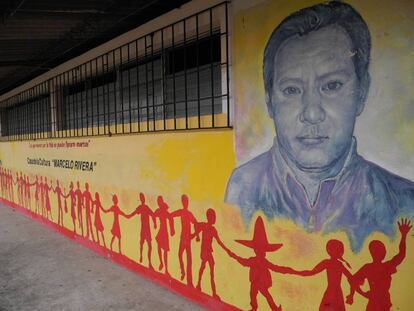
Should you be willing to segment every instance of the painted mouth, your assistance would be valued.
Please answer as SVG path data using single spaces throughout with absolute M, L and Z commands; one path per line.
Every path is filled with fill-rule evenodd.
M 301 144 L 312 146 L 321 144 L 328 140 L 330 138 L 327 136 L 319 136 L 321 135 L 315 136 L 310 136 L 304 135 L 306 136 L 298 136 L 297 138 Z

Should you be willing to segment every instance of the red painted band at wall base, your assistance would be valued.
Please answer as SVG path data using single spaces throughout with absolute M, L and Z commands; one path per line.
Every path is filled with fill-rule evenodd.
M 100 255 L 107 258 L 113 262 L 126 268 L 168 289 L 193 301 L 210 310 L 225 311 L 242 310 L 240 309 L 201 292 L 195 288 L 191 287 L 172 278 L 141 265 L 127 257 L 118 253 L 113 252 L 108 249 L 78 235 L 72 231 L 60 226 L 57 224 L 15 203 L 0 197 L 0 202 L 9 207 L 45 226 L 84 246 L 90 249 Z

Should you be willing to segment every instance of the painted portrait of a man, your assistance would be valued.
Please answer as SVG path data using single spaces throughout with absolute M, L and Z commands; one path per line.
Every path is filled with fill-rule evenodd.
M 234 169 L 227 185 L 225 201 L 239 207 L 244 218 L 248 221 L 256 211 L 261 211 L 269 218 L 278 217 L 290 219 L 306 230 L 328 232 L 343 230 L 348 234 L 353 250 L 358 251 L 367 236 L 376 231 L 392 236 L 396 219 L 402 215 L 409 216 L 414 215 L 414 183 L 391 172 L 359 155 L 354 130 L 358 117 L 363 113 L 370 87 L 369 67 L 371 50 L 371 36 L 368 26 L 359 13 L 351 6 L 342 2 L 333 1 L 303 9 L 292 14 L 283 20 L 274 30 L 267 42 L 263 58 L 263 77 L 265 89 L 265 98 L 268 114 L 273 121 L 276 133 L 272 148 Z

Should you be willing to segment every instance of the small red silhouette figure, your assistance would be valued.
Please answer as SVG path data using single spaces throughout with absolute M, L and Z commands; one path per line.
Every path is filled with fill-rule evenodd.
M 5 192 L 4 191 L 5 187 L 4 178 L 4 170 L 1 166 L 0 168 L 0 176 L 1 192 L 2 198 L 6 197 L 5 196 Z
M 17 198 L 18 204 L 22 205 L 21 204 L 21 180 L 19 176 L 18 172 L 16 172 L 16 181 L 12 181 L 15 183 L 13 184 L 17 186 Z
M 18 204 L 22 205 L 22 185 L 21 174 L 20 172 L 20 177 L 17 171 L 16 173 L 16 182 L 13 183 L 16 185 L 17 185 L 17 196 Z
M 197 221 L 193 215 L 188 209 L 188 196 L 184 194 L 181 197 L 181 199 L 183 208 L 175 211 L 171 213 L 171 218 L 179 217 L 181 221 L 181 229 L 179 249 L 179 254 L 178 252 L 181 274 L 181 279 L 182 281 L 187 274 L 187 285 L 193 287 L 192 276 L 192 264 L 191 241 L 191 234 L 192 236 L 191 228 L 191 224 L 196 225 Z M 185 250 L 186 254 L 186 261 L 187 265 L 186 270 L 184 267 L 183 256 Z
M 391 286 L 392 274 L 397 273 L 397 266 L 400 265 L 405 258 L 406 254 L 406 240 L 408 233 L 412 227 L 410 221 L 406 219 L 402 219 L 398 224 L 399 230 L 401 234 L 401 238 L 399 246 L 399 252 L 390 260 L 385 262 L 383 261 L 386 255 L 386 250 L 385 246 L 381 241 L 375 240 L 371 241 L 369 245 L 369 250 L 373 260 L 372 262 L 364 265 L 359 271 L 355 273 L 353 280 L 353 286 L 350 294 L 347 298 L 347 303 L 352 304 L 353 302 L 353 296 L 356 291 L 369 300 L 366 309 L 368 311 L 390 311 L 392 305 L 389 291 Z M 369 291 L 365 292 L 361 290 L 360 286 L 364 284 L 365 278 L 368 282 L 369 286 Z
M 146 241 L 148 250 L 147 254 L 149 266 L 150 269 L 154 269 L 151 262 L 152 244 L 152 239 L 150 227 L 150 217 L 153 223 L 155 229 L 157 228 L 156 221 L 154 213 L 150 208 L 145 202 L 145 197 L 143 193 L 139 194 L 141 204 L 136 207 L 135 211 L 126 217 L 130 218 L 135 215 L 140 215 L 141 217 L 140 243 L 140 253 L 139 262 L 142 263 L 143 259 L 143 246 Z
M 58 205 L 58 225 L 63 226 L 63 213 L 62 200 L 62 196 L 64 197 L 62 190 L 59 185 L 59 181 L 57 179 L 56 181 L 57 185 L 56 186 L 54 190 L 53 188 L 53 192 L 56 193 L 57 197 Z M 66 204 L 66 201 L 65 202 Z
M 8 173 L 8 177 L 9 193 L 9 200 L 12 202 L 14 202 L 14 184 L 17 184 L 13 181 L 13 177 L 12 172 L 9 168 Z
M 81 229 L 81 235 L 84 236 L 83 219 L 83 210 L 82 212 L 83 204 L 83 194 L 80 188 L 80 184 L 78 180 L 77 184 L 77 188 L 75 191 L 77 206 L 77 216 L 79 228 Z
M 169 205 L 164 201 L 162 196 L 157 196 L 158 209 L 154 213 L 155 217 L 159 219 L 160 224 L 159 226 L 159 230 L 156 236 L 156 239 L 158 247 L 158 254 L 160 263 L 159 268 L 160 272 L 165 266 L 165 274 L 170 277 L 168 270 L 168 259 L 169 243 L 168 224 L 169 224 L 171 236 L 175 234 L 174 228 L 174 224 L 173 219 L 168 211 Z
M 104 247 L 106 248 L 105 238 L 103 233 L 104 229 L 104 228 L 100 215 L 100 211 L 104 209 L 103 208 L 100 201 L 99 193 L 97 191 L 95 194 L 95 199 L 92 204 L 92 213 L 93 211 L 95 216 L 94 220 L 95 230 L 96 228 L 97 243 L 100 244 L 100 241 L 99 234 L 100 232 L 102 238 Z
M 24 174 L 20 173 L 21 192 L 21 205 L 26 208 L 27 208 L 27 204 L 26 187 L 26 176 Z
M 65 199 L 70 197 L 70 205 L 71 215 L 73 226 L 73 232 L 76 234 L 76 194 L 75 194 L 73 182 L 71 182 L 70 185 L 70 189 L 67 195 L 63 196 L 65 197 Z
M 50 220 L 53 220 L 51 212 L 51 206 L 50 202 L 49 191 L 53 189 L 52 185 L 52 183 L 50 187 L 47 182 L 47 177 L 45 177 L 45 180 L 43 188 L 44 188 L 44 197 L 46 213 L 46 218 L 49 219 L 49 214 L 50 216 Z
M 26 176 L 25 188 L 26 190 L 27 208 L 28 207 L 30 211 L 32 210 L 31 197 L 30 183 L 29 176 Z
M 295 274 L 297 272 L 291 268 L 280 266 L 273 264 L 266 259 L 266 253 L 276 251 L 284 245 L 282 244 L 276 244 L 268 242 L 266 233 L 262 217 L 260 215 L 256 220 L 254 230 L 253 240 L 234 240 L 237 242 L 254 250 L 255 256 L 248 258 L 243 258 L 235 254 L 227 248 L 224 248 L 228 254 L 242 265 L 250 269 L 249 278 L 251 284 L 250 291 L 250 300 L 251 310 L 257 310 L 258 306 L 257 301 L 257 296 L 259 292 L 265 297 L 272 311 L 281 311 L 282 307 L 276 305 L 268 289 L 272 286 L 272 280 L 270 270 L 276 272 L 284 274 Z
M 350 265 L 343 259 L 344 249 L 343 243 L 339 240 L 331 239 L 326 243 L 326 250 L 330 257 L 331 258 L 323 260 L 311 270 L 300 271 L 296 274 L 303 276 L 312 276 L 326 270 L 327 274 L 328 285 L 321 302 L 319 308 L 320 311 L 345 311 L 345 306 L 343 293 L 341 287 L 341 281 L 342 275 L 345 275 L 350 283 L 351 284 L 352 275 L 343 264 L 344 262 L 351 269 Z
M 40 193 L 41 209 L 41 216 L 44 217 L 45 217 L 45 204 L 44 187 L 43 178 L 41 175 L 40 180 Z
M 102 209 L 105 213 L 109 212 L 113 212 L 114 218 L 112 229 L 111 228 L 112 237 L 111 241 L 110 246 L 111 251 L 113 251 L 113 243 L 116 237 L 118 240 L 118 244 L 119 254 L 123 255 L 122 254 L 121 241 L 121 234 L 119 220 L 119 215 L 121 215 L 125 217 L 127 217 L 127 215 L 119 208 L 118 203 L 118 199 L 117 195 L 114 194 L 112 197 L 113 205 L 107 210 L 106 211 L 103 207 Z
M 68 211 L 67 202 L 66 197 L 67 199 L 66 190 L 66 189 L 65 186 L 62 194 L 63 199 L 64 197 L 64 210 L 66 214 Z
M 40 214 L 40 204 L 39 200 L 40 186 L 37 174 L 35 177 L 35 181 L 32 183 L 30 183 L 30 186 L 35 186 L 35 212 L 38 214 Z
M 92 200 L 93 202 L 92 196 L 89 190 L 89 184 L 85 182 L 85 190 L 83 193 L 83 205 L 85 209 L 86 227 L 86 238 L 89 239 L 91 234 L 92 240 L 95 241 L 95 237 L 94 237 L 92 225 L 91 210 Z
M 201 265 L 199 271 L 197 286 L 196 288 L 201 291 L 201 286 L 202 276 L 207 263 L 210 269 L 210 280 L 212 292 L 212 296 L 217 299 L 221 298 L 217 295 L 214 277 L 214 267 L 215 263 L 213 255 L 213 239 L 216 239 L 217 243 L 224 249 L 226 248 L 218 235 L 217 231 L 214 225 L 216 221 L 216 214 L 214 210 L 210 208 L 206 211 L 207 222 L 197 223 L 195 227 L 195 232 L 193 236 L 197 236 L 196 240 L 199 241 L 199 234 L 202 233 L 201 244 L 201 253 L 200 251 Z

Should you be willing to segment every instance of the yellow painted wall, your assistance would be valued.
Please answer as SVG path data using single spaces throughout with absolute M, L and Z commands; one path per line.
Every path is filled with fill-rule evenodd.
M 261 65 L 264 45 L 273 28 L 286 16 L 296 10 L 314 3 L 314 1 L 252 1 L 242 0 L 233 2 L 233 92 L 236 111 L 234 122 L 235 129 L 158 133 L 93 138 L 61 139 L 0 143 L 0 159 L 3 167 L 28 174 L 33 182 L 34 175 L 45 176 L 55 184 L 57 178 L 68 192 L 70 182 L 80 181 L 83 190 L 85 182 L 89 182 L 92 194 L 97 190 L 101 195 L 101 201 L 105 208 L 110 207 L 112 194 L 118 194 L 120 208 L 126 213 L 132 212 L 139 203 L 138 197 L 139 191 L 145 193 L 148 205 L 155 211 L 157 195 L 162 195 L 172 211 L 181 208 L 180 195 L 186 193 L 190 200 L 190 209 L 198 220 L 205 221 L 205 213 L 208 208 L 215 208 L 217 215 L 216 228 L 224 243 L 232 250 L 241 256 L 248 257 L 253 255 L 252 251 L 236 243 L 235 239 L 251 239 L 253 226 L 246 228 L 237 208 L 223 203 L 224 194 L 229 176 L 239 161 L 243 162 L 269 145 L 268 139 L 274 135 L 271 120 L 265 115 Z M 383 92 L 395 93 L 400 82 L 400 94 L 393 102 L 388 114 L 383 116 L 389 124 L 395 124 L 386 134 L 401 149 L 391 150 L 384 148 L 384 152 L 401 154 L 400 160 L 411 156 L 414 145 L 413 115 L 405 114 L 414 96 L 411 86 L 413 77 L 413 4 L 409 1 L 392 2 L 388 1 L 351 1 L 367 21 L 373 32 L 372 73 L 374 94 L 369 96 L 371 101 L 382 97 Z M 384 242 L 388 250 L 387 260 L 398 251 L 398 236 L 394 241 L 381 234 L 374 234 L 367 239 L 360 253 L 352 253 L 347 236 L 341 232 L 325 235 L 317 233 L 308 233 L 287 220 L 276 219 L 265 222 L 269 241 L 285 244 L 279 251 L 266 255 L 271 262 L 299 269 L 309 269 L 327 256 L 325 248 L 327 240 L 335 238 L 345 242 L 345 258 L 352 266 L 354 272 L 370 260 L 367 244 L 371 239 L 378 239 Z M 272 273 L 273 285 L 270 291 L 277 304 L 281 304 L 284 310 L 300 311 L 307 310 L 317 310 L 326 287 L 326 273 L 307 278 Z M 218 245 L 214 244 L 217 292 L 223 301 L 242 309 L 249 309 L 249 270 L 241 266 L 228 256 Z M 411 295 L 413 291 L 414 248 L 413 237 L 409 235 L 407 257 L 393 277 L 391 291 L 393 310 L 412 310 Z M 128 220 L 121 217 L 123 253 L 134 261 L 138 261 L 139 225 L 138 217 Z M 93 172 L 41 166 L 28 164 L 27 158 L 64 159 L 96 162 Z M 171 238 L 171 250 L 169 254 L 170 272 L 173 278 L 179 279 L 178 247 L 180 226 L 176 219 L 177 234 Z M 47 147 L 38 145 L 60 142 L 87 142 L 88 147 L 63 148 Z M 193 240 L 193 279 L 196 284 L 199 265 L 199 243 Z M 107 245 L 111 237 L 112 215 L 101 213 L 104 224 Z M 354 304 L 346 310 L 365 310 L 366 300 L 356 295 Z M 389 65 L 393 50 L 400 53 L 387 74 L 382 68 L 382 61 Z M 207 269 L 203 278 L 202 288 L 207 294 L 211 293 Z M 52 213 L 53 219 L 57 220 L 57 204 L 55 195 L 51 193 Z M 259 295 L 259 310 L 267 310 L 268 306 L 263 296 Z M 64 226 L 72 231 L 70 213 L 64 215 Z M 154 239 L 152 257 L 155 268 L 159 265 Z M 348 292 L 347 282 L 343 280 L 342 286 L 345 296 Z M 236 155 L 235 147 L 250 150 Z M 386 84 L 387 75 L 398 80 Z M 373 121 L 376 127 L 383 118 L 379 117 Z M 384 161 L 392 159 L 384 157 Z

